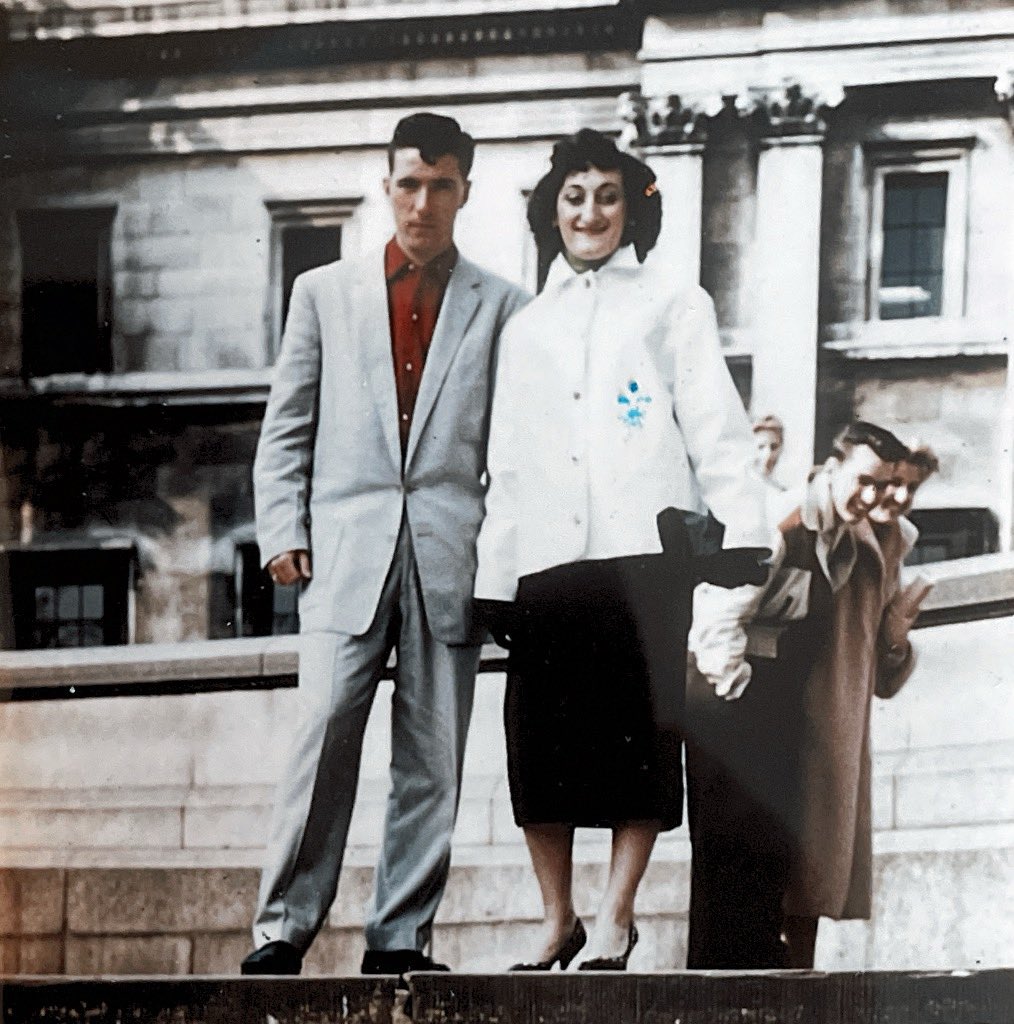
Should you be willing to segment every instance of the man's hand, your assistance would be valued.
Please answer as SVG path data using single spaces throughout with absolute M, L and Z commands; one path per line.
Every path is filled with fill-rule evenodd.
M 303 579 L 308 580 L 312 578 L 312 574 L 310 553 L 306 549 L 289 550 L 276 556 L 268 563 L 267 570 L 274 583 L 288 586 L 296 583 Z
M 903 648 L 907 644 L 908 635 L 918 616 L 923 602 L 932 589 L 933 583 L 921 578 L 917 578 L 896 593 L 885 610 L 881 631 L 882 642 L 889 651 Z

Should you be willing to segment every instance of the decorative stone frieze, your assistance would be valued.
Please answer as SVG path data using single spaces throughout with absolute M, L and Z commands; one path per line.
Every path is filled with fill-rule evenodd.
M 749 88 L 735 96 L 734 105 L 739 116 L 755 118 L 763 135 L 776 137 L 821 136 L 827 131 L 826 115 L 842 103 L 845 93 L 840 83 L 808 84 L 788 80 L 776 88 Z
M 719 94 L 689 98 L 676 95 L 661 95 L 646 97 L 638 92 L 623 92 L 618 99 L 618 114 L 624 126 L 618 143 L 622 148 L 639 150 L 691 143 L 702 143 L 706 140 L 707 120 L 721 112 L 724 98 Z

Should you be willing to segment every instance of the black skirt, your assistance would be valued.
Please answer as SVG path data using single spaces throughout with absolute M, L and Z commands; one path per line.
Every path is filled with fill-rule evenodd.
M 521 626 L 514 633 L 509 659 L 505 709 L 509 784 L 517 824 L 562 823 L 578 827 L 609 827 L 633 821 L 658 820 L 664 830 L 676 827 L 682 819 L 683 791 L 681 757 L 687 644 L 692 599 L 690 566 L 666 555 L 645 555 L 561 565 L 520 579 L 517 602 Z

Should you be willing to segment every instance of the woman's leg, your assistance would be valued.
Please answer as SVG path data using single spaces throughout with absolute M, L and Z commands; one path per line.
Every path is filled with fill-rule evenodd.
M 788 949 L 789 967 L 794 968 L 813 969 L 815 949 L 819 921 L 818 917 L 786 916 L 783 926 L 783 936 Z
M 659 821 L 625 823 L 614 828 L 611 861 L 607 886 L 597 913 L 595 925 L 582 959 L 619 956 L 627 949 L 630 926 L 633 920 L 635 899 L 638 887 L 645 871 L 660 828 Z
M 524 826 L 524 834 L 544 905 L 545 925 L 533 961 L 550 960 L 573 930 L 576 917 L 572 895 L 572 861 L 573 827 L 562 824 L 531 824 Z

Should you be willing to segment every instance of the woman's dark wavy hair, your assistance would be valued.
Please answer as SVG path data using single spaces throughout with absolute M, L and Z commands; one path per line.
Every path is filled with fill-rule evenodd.
M 554 145 L 549 172 L 538 182 L 529 199 L 527 210 L 527 219 L 535 239 L 538 255 L 538 290 L 542 290 L 549 267 L 563 246 L 559 229 L 555 224 L 557 199 L 567 175 L 594 167 L 601 171 L 620 170 L 623 183 L 627 219 L 620 245 L 633 243 L 639 262 L 643 261 L 654 246 L 660 233 L 662 209 L 661 196 L 655 184 L 655 174 L 645 163 L 618 149 L 612 140 L 595 130 L 586 128 Z

